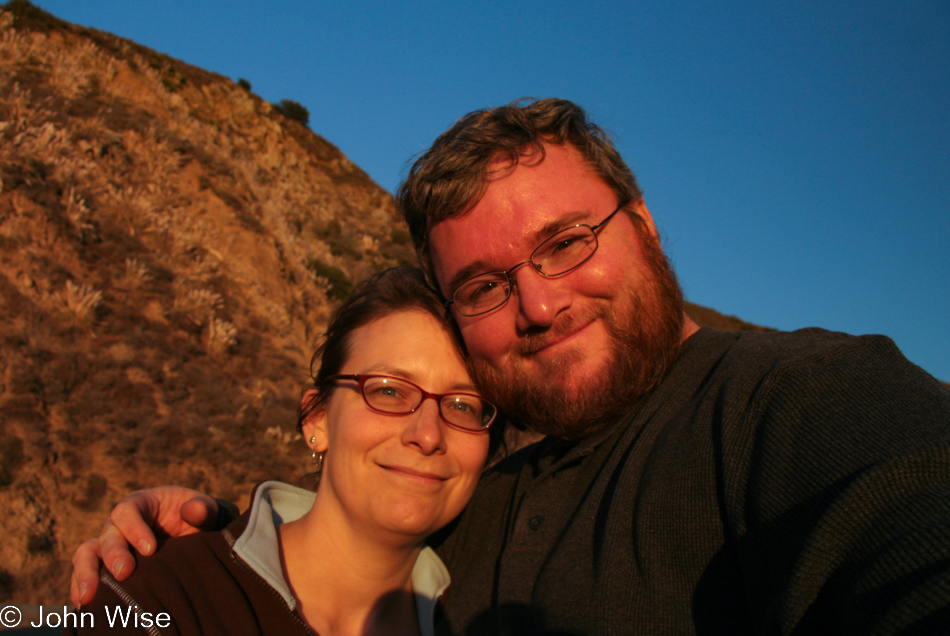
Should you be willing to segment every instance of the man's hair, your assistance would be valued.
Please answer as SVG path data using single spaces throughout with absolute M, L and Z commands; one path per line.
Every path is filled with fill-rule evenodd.
M 501 160 L 508 162 L 500 172 L 513 169 L 522 160 L 538 163 L 544 159 L 543 142 L 572 145 L 592 168 L 616 194 L 619 206 L 639 202 L 643 197 L 634 177 L 605 132 L 589 120 L 584 110 L 568 100 L 548 98 L 530 102 L 520 100 L 489 110 L 477 110 L 463 117 L 450 129 L 438 137 L 429 150 L 417 159 L 396 195 L 397 206 L 407 223 L 420 262 L 430 282 L 438 289 L 433 269 L 429 243 L 429 229 L 433 223 L 464 214 L 477 204 L 486 191 L 490 177 L 500 171 L 489 171 L 489 165 Z

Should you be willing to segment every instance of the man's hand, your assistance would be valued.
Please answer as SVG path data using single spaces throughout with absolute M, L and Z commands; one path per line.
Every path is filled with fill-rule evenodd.
M 98 585 L 100 559 L 117 580 L 125 580 L 135 568 L 135 561 L 130 551 L 132 545 L 139 553 L 147 556 L 153 553 L 157 544 L 153 528 L 163 537 L 179 537 L 212 528 L 217 520 L 218 506 L 214 499 L 195 490 L 174 486 L 163 486 L 132 493 L 119 502 L 113 510 L 98 539 L 90 539 L 79 546 L 74 554 L 70 593 L 72 603 L 77 607 L 92 600 Z

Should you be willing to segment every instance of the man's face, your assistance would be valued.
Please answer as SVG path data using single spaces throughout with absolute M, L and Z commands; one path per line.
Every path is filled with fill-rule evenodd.
M 657 272 L 655 258 L 659 249 L 643 242 L 655 243 L 655 230 L 647 209 L 641 204 L 633 208 L 645 223 L 646 231 L 639 231 L 626 213 L 618 214 L 597 232 L 599 249 L 585 264 L 564 275 L 547 278 L 525 265 L 512 274 L 515 285 L 511 298 L 501 307 L 473 318 L 454 313 L 470 353 L 479 386 L 507 412 L 540 431 L 575 439 L 606 423 L 602 419 L 620 414 L 629 401 L 647 389 L 645 375 L 653 384 L 656 364 L 668 364 L 669 350 L 680 342 L 681 305 L 667 302 L 668 270 Z M 435 275 L 446 298 L 462 280 L 487 271 L 506 270 L 528 258 L 537 245 L 557 231 L 576 224 L 597 225 L 619 205 L 612 190 L 596 175 L 572 146 L 545 144 L 546 157 L 538 163 L 531 158 L 491 180 L 483 197 L 469 213 L 434 224 L 429 231 Z

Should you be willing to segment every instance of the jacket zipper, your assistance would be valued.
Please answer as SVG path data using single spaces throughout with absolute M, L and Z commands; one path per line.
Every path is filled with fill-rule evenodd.
M 269 593 L 276 597 L 297 623 L 309 633 L 315 636 L 320 636 L 302 618 L 297 612 L 289 607 L 281 594 L 275 589 L 252 568 L 245 562 L 234 552 L 233 547 L 236 541 L 228 528 L 222 531 L 230 550 L 230 557 L 235 564 L 244 571 L 248 573 L 265 587 Z
M 107 572 L 103 572 L 101 579 L 114 593 L 130 607 L 134 610 L 135 613 L 138 617 L 142 610 L 141 606 L 137 603 L 127 591 L 122 588 L 116 580 Z M 162 636 L 162 632 L 153 625 L 149 627 L 141 627 L 151 636 Z

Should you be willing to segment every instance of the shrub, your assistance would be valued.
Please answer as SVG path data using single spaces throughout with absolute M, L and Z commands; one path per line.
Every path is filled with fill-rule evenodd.
M 0 451 L 0 483 L 0 487 L 9 486 L 13 481 L 13 476 L 15 471 L 24 461 L 23 443 L 20 438 L 12 435 L 9 435 L 3 439 L 3 445 Z
M 97 509 L 98 505 L 105 495 L 107 491 L 107 480 L 103 475 L 96 473 L 88 475 L 85 486 L 85 491 L 77 501 L 77 505 L 82 509 L 88 511 L 92 511 Z
M 302 105 L 296 101 L 284 99 L 278 104 L 274 104 L 274 108 L 286 117 L 299 121 L 305 125 L 309 124 L 309 111 Z
M 16 19 L 15 25 L 19 28 L 30 28 L 38 31 L 47 32 L 51 30 L 57 30 L 63 27 L 64 23 L 42 9 L 34 5 L 28 0 L 9 0 L 3 5 L 3 9 L 13 14 Z
M 215 311 L 224 306 L 224 300 L 221 295 L 208 289 L 193 289 L 187 290 L 179 289 L 174 300 L 174 308 L 191 319 L 195 324 L 203 326 L 214 316 Z
M 213 355 L 226 353 L 237 345 L 238 341 L 238 332 L 235 326 L 231 322 L 214 318 L 208 323 L 207 346 L 207 351 Z
M 143 287 L 153 279 L 151 274 L 147 265 L 133 258 L 127 258 L 125 262 L 126 267 L 122 283 L 129 288 L 134 289 L 138 289 Z
M 325 242 L 334 256 L 348 256 L 356 260 L 361 260 L 364 255 L 364 251 L 359 244 L 356 238 L 350 234 L 344 233 L 342 225 L 338 219 L 330 219 L 323 227 L 317 226 L 315 229 L 316 234 Z
M 102 301 L 102 293 L 87 285 L 76 285 L 71 281 L 67 280 L 65 290 L 59 296 L 60 300 L 78 324 L 89 326 L 94 319 L 96 311 Z
M 410 234 L 405 230 L 401 228 L 394 228 L 391 233 L 391 238 L 392 242 L 398 245 L 408 245 L 410 242 Z
M 353 290 L 353 284 L 343 271 L 335 267 L 328 265 L 317 259 L 312 259 L 305 264 L 306 268 L 314 273 L 317 277 L 325 279 L 329 285 L 327 292 L 330 297 L 340 300 L 346 300 L 351 294 Z
M 27 538 L 27 551 L 32 553 L 41 552 L 51 552 L 54 547 L 54 542 L 48 533 L 36 532 L 31 532 Z
M 16 589 L 16 581 L 12 574 L 0 568 L 0 598 L 7 600 L 11 598 L 12 594 Z
M 238 86 L 247 91 L 250 92 L 252 87 L 249 81 L 243 78 L 239 78 L 237 82 Z

